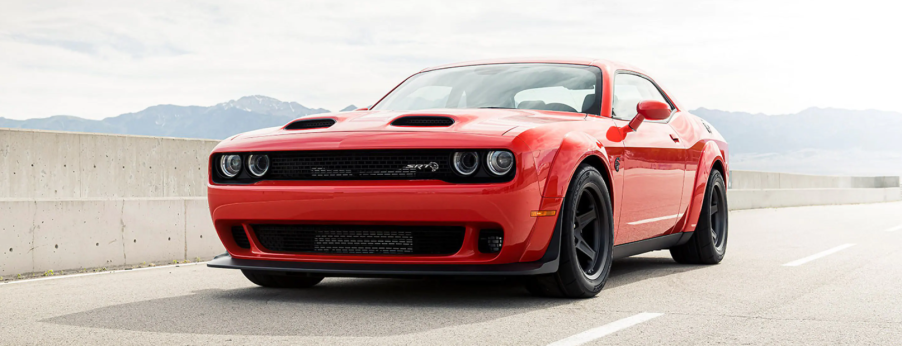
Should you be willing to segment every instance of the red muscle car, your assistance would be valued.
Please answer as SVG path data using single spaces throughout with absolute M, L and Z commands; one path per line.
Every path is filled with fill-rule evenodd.
M 687 112 L 672 95 L 639 69 L 609 61 L 585 59 L 473 61 L 430 68 L 409 77 L 372 106 L 348 112 L 304 116 L 281 127 L 244 133 L 222 141 L 210 155 L 208 201 L 216 230 L 228 252 L 208 263 L 210 267 L 240 269 L 251 282 L 266 287 L 311 287 L 327 276 L 517 276 L 525 279 L 527 289 L 534 294 L 576 298 L 595 296 L 604 286 L 614 259 L 667 248 L 677 262 L 712 264 L 722 261 L 727 243 L 728 212 L 725 180 L 728 174 L 727 143 L 709 123 Z

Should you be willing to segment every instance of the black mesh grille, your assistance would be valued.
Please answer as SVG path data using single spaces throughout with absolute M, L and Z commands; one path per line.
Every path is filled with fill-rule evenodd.
M 395 226 L 373 225 L 252 225 L 253 231 L 263 247 L 270 251 L 281 252 L 328 253 L 339 254 L 392 254 L 415 255 L 450 255 L 456 253 L 462 246 L 465 228 L 458 226 Z
M 280 152 L 270 154 L 271 161 L 269 179 L 294 180 L 366 180 L 389 179 L 444 179 L 453 176 L 450 166 L 451 151 L 443 150 L 406 150 L 380 151 L 363 150 L 359 151 L 326 151 Z
M 392 123 L 393 126 L 403 126 L 442 127 L 450 126 L 454 123 L 453 119 L 447 117 L 427 116 L 409 116 L 396 119 Z
M 301 120 L 293 122 L 287 125 L 284 129 L 291 130 L 307 129 L 318 128 L 326 128 L 330 127 L 337 122 L 333 119 L 313 119 L 309 120 Z
M 236 244 L 241 248 L 250 249 L 250 244 L 247 235 L 244 230 L 242 226 L 232 226 L 231 230 L 233 238 Z

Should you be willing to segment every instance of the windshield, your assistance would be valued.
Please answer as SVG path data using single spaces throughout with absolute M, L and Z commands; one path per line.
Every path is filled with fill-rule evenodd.
M 598 95 L 600 91 L 599 85 L 601 71 L 598 67 L 577 65 L 526 63 L 519 64 L 502 64 L 467 66 L 428 71 L 414 75 L 393 91 L 371 109 L 405 111 L 442 108 L 512 108 L 599 114 Z

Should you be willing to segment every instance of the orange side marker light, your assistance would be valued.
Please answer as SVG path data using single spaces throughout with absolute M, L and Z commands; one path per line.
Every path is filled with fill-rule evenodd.
M 540 217 L 553 216 L 557 215 L 555 210 L 539 210 L 537 211 L 531 211 L 530 214 L 531 217 Z

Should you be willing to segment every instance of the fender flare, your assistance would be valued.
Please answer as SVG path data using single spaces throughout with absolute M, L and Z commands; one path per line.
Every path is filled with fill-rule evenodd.
M 687 221 L 681 232 L 694 232 L 697 226 L 707 186 L 708 179 L 714 167 L 715 163 L 719 162 L 724 168 L 724 179 L 727 179 L 728 170 L 722 153 L 715 141 L 707 141 L 701 153 L 692 190 L 691 190 Z
M 545 198 L 561 198 L 565 197 L 571 179 L 575 171 L 579 164 L 591 156 L 596 156 L 601 162 L 606 172 L 601 172 L 608 177 L 612 177 L 609 167 L 609 156 L 603 144 L 598 140 L 585 133 L 579 132 L 569 132 L 563 139 L 552 161 L 551 167 L 547 176 L 545 185 L 542 190 L 542 196 Z M 613 187 L 609 185 L 609 190 L 613 191 Z
M 560 209 L 563 205 L 562 201 L 566 194 L 573 176 L 580 163 L 594 156 L 601 161 L 604 178 L 611 185 L 611 173 L 609 169 L 608 153 L 600 141 L 585 133 L 579 132 L 572 132 L 565 135 L 560 145 L 554 153 L 542 192 L 543 205 L 556 205 L 559 216 L 555 218 L 553 230 L 548 240 L 535 240 L 545 247 L 539 258 L 536 254 L 525 255 L 519 260 L 528 262 L 537 260 L 542 262 L 557 261 L 560 253 L 561 231 L 561 216 Z M 614 191 L 613 187 L 609 185 L 609 191 L 612 195 L 612 207 L 614 202 L 613 197 Z M 532 243 L 535 233 L 529 239 Z

